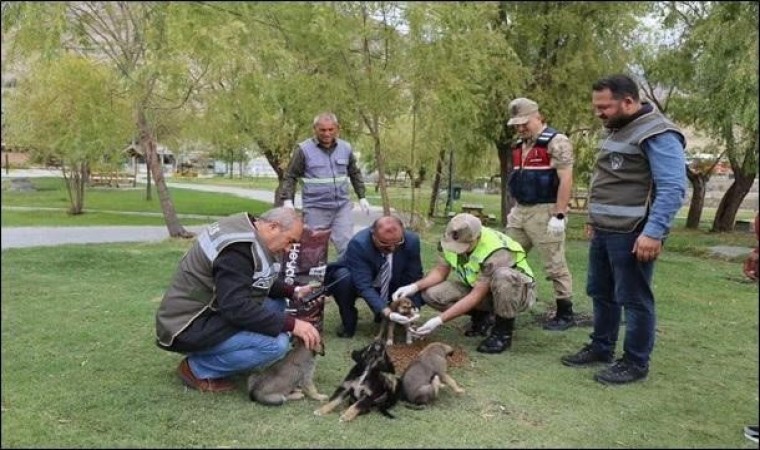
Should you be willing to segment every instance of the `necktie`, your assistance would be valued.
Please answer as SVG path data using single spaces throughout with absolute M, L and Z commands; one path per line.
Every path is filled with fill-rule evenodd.
M 389 253 L 386 257 L 386 261 L 381 267 L 379 276 L 380 286 L 380 296 L 383 301 L 387 303 L 389 299 L 389 292 L 391 275 L 392 267 L 392 258 L 393 254 Z

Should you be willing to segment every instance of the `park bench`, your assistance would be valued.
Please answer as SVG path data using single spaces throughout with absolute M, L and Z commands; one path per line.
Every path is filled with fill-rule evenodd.
M 495 222 L 495 216 L 491 214 L 486 214 L 484 211 L 484 206 L 480 204 L 461 204 L 461 212 L 471 214 L 479 218 L 484 225 L 488 225 L 493 222 Z
M 135 188 L 136 184 L 136 179 L 134 174 L 123 172 L 91 172 L 89 179 L 89 186 L 99 186 L 120 187 L 120 184 L 124 185 L 128 184 Z
M 584 189 L 578 189 L 573 191 L 570 200 L 570 205 L 569 205 L 571 209 L 581 210 L 586 209 L 588 200 L 588 190 Z

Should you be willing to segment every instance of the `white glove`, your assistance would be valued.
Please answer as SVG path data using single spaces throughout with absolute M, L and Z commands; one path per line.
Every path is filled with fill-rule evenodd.
M 429 334 L 441 325 L 443 324 L 443 322 L 439 315 L 435 317 L 430 319 L 424 324 L 420 327 L 411 330 L 412 334 L 416 336 L 424 336 Z
M 294 205 L 292 200 L 285 200 L 283 203 L 283 207 L 287 208 L 294 209 Z
M 414 283 L 398 288 L 391 296 L 392 300 L 396 300 L 402 297 L 410 297 L 417 293 L 419 290 L 418 286 Z
M 359 204 L 361 208 L 365 213 L 369 214 L 369 210 L 370 206 L 369 202 L 364 198 L 362 198 L 359 200 Z
M 390 320 L 398 324 L 402 325 L 406 325 L 412 322 L 414 318 L 415 317 L 408 317 L 396 312 L 391 312 L 388 317 Z
M 565 223 L 566 225 L 565 219 L 559 219 L 553 216 L 549 220 L 547 227 L 547 233 L 554 236 L 559 236 L 563 234 L 565 230 Z

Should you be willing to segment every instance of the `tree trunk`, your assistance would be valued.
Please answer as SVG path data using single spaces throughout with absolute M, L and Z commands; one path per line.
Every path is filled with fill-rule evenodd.
M 270 166 L 275 171 L 278 180 L 278 184 L 274 194 L 273 206 L 277 207 L 282 206 L 283 202 L 280 200 L 280 196 L 282 189 L 282 185 L 284 178 L 285 171 L 282 167 L 284 166 L 284 162 L 280 160 L 278 153 L 271 150 L 266 147 L 263 142 L 257 141 L 257 143 L 262 151 Z M 288 148 L 292 148 L 296 145 L 294 144 L 289 144 Z M 295 191 L 294 196 L 295 198 Z
M 730 232 L 734 230 L 735 221 L 736 215 L 744 199 L 752 187 L 754 182 L 755 174 L 753 173 L 746 175 L 739 171 L 734 171 L 734 181 L 721 199 L 715 217 L 711 231 L 714 232 Z
M 379 130 L 372 130 L 372 135 L 374 143 L 374 150 L 378 174 L 378 184 L 380 191 L 383 210 L 383 215 L 390 215 L 390 206 L 384 174 L 385 163 L 383 153 L 382 155 L 381 143 L 379 134 Z
M 512 208 L 512 199 L 508 187 L 508 178 L 512 171 L 511 148 L 508 141 L 502 139 L 496 143 L 500 166 L 500 179 L 501 201 L 501 226 L 506 226 L 507 222 L 507 218 Z
M 692 170 L 687 164 L 686 173 L 688 178 L 692 185 L 692 194 L 685 228 L 690 229 L 698 229 L 701 219 L 702 212 L 703 212 L 706 189 L 706 185 L 711 175 Z
M 151 165 L 149 160 L 143 147 L 143 155 L 146 165 L 146 201 L 152 201 L 152 188 Z
M 444 161 L 446 153 L 445 149 L 441 149 L 438 156 L 434 178 L 432 183 L 431 192 L 431 197 L 429 210 L 428 217 L 432 218 L 437 213 L 436 208 L 438 200 L 438 195 L 440 188 Z
M 138 107 L 137 114 L 137 124 L 139 132 L 139 144 L 146 157 L 146 161 L 149 166 L 154 179 L 162 210 L 169 234 L 172 237 L 192 238 L 194 233 L 189 232 L 181 225 L 175 209 L 167 186 L 163 175 L 162 164 L 159 163 L 154 135 L 147 122 L 144 109 Z

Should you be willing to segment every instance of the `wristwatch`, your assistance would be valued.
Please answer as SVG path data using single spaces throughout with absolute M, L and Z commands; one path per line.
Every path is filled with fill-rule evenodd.
M 565 216 L 566 215 L 562 213 L 558 213 L 553 216 L 560 220 L 564 220 Z

